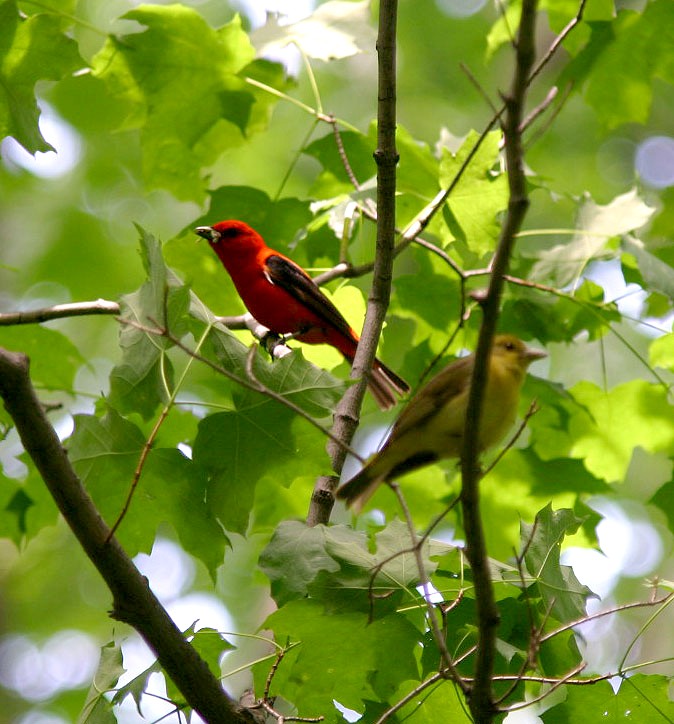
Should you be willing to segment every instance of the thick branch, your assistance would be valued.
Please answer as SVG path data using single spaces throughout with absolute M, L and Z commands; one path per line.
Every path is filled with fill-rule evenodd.
M 110 589 L 113 597 L 113 617 L 133 625 L 156 655 L 161 665 L 182 693 L 189 705 L 210 723 L 236 724 L 252 721 L 244 710 L 227 697 L 220 684 L 174 623 L 151 591 L 146 580 L 139 572 L 116 540 L 106 541 L 110 532 L 71 466 L 68 457 L 38 400 L 29 378 L 29 362 L 25 356 L 0 349 L 0 392 L 8 412 L 12 416 L 24 446 L 42 477 L 63 516 Z
M 479 633 L 474 682 L 469 703 L 474 721 L 478 724 L 486 724 L 492 721 L 496 711 L 492 691 L 492 678 L 494 663 L 496 635 L 499 619 L 490 577 L 487 553 L 479 504 L 478 430 L 487 375 L 487 363 L 498 319 L 504 278 L 517 234 L 521 226 L 528 207 L 524 169 L 521 132 L 527 86 L 534 58 L 536 0 L 524 0 L 517 43 L 516 63 L 511 92 L 505 99 L 506 112 L 504 122 L 505 150 L 509 187 L 509 204 L 492 266 L 492 274 L 488 291 L 482 305 L 484 316 L 480 331 L 467 411 L 465 436 L 461 462 L 462 474 L 462 506 L 467 547 L 466 552 L 473 573 Z

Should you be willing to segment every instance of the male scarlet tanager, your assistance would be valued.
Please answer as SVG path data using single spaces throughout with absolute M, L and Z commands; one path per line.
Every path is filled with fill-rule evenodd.
M 474 354 L 459 359 L 442 370 L 424 386 L 409 402 L 394 424 L 390 436 L 382 448 L 358 474 L 338 489 L 336 497 L 345 499 L 348 506 L 359 512 L 381 483 L 390 481 L 396 477 L 441 459 L 461 456 L 470 383 L 474 365 Z M 546 356 L 546 352 L 527 347 L 522 341 L 511 335 L 497 335 L 494 341 L 488 365 L 487 380 L 480 421 L 479 444 L 480 451 L 496 445 L 504 436 L 515 420 L 520 392 L 529 364 L 535 360 Z
M 197 234 L 208 240 L 232 279 L 239 295 L 253 317 L 273 332 L 280 334 L 292 334 L 300 341 L 311 344 L 329 344 L 339 350 L 349 362 L 353 362 L 359 338 L 338 310 L 301 267 L 284 255 L 268 247 L 261 236 L 244 222 L 236 220 L 224 220 L 212 226 L 202 226 L 195 229 Z M 409 390 L 409 385 L 376 358 L 368 380 L 369 388 L 380 407 L 387 410 L 396 403 L 395 393 L 403 394 Z

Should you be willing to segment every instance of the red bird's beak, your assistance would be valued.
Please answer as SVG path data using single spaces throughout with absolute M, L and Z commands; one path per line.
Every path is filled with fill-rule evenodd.
M 220 238 L 220 234 L 213 228 L 209 226 L 201 226 L 195 228 L 195 233 L 208 241 L 212 244 L 217 242 Z

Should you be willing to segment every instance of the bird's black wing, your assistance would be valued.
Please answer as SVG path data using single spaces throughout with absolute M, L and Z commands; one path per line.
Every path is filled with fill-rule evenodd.
M 265 272 L 270 282 L 282 288 L 330 326 L 335 328 L 349 338 L 353 338 L 353 333 L 348 323 L 340 312 L 306 273 L 300 267 L 289 260 L 279 255 L 270 255 L 265 261 Z

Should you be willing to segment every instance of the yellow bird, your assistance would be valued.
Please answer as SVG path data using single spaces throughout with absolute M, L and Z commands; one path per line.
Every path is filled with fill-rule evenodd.
M 395 422 L 390 435 L 383 447 L 356 476 L 339 488 L 336 495 L 344 501 L 358 513 L 380 484 L 441 459 L 461 456 L 470 383 L 474 366 L 474 354 L 455 361 L 440 372 L 418 391 Z M 546 352 L 528 347 L 519 339 L 511 335 L 497 335 L 494 340 L 489 362 L 487 380 L 480 423 L 480 452 L 493 446 L 503 438 L 515 421 L 520 392 L 529 364 L 535 360 L 546 356 Z

